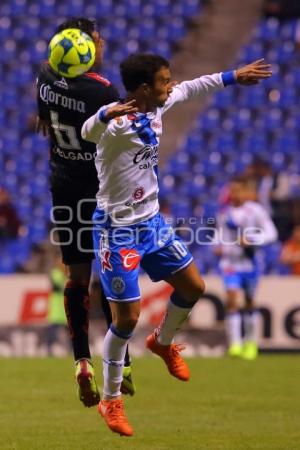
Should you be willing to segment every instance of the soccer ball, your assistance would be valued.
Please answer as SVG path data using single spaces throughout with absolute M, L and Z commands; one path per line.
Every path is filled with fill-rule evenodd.
M 94 63 L 96 50 L 95 45 L 92 39 L 89 35 L 78 29 L 69 28 L 71 29 L 66 29 L 54 36 L 50 42 L 48 50 L 48 60 L 51 67 L 55 72 L 65 77 L 74 78 L 88 71 Z

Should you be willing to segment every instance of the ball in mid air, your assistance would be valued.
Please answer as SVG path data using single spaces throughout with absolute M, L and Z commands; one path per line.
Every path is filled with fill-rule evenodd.
M 95 61 L 96 48 L 92 38 L 84 32 L 78 29 L 70 28 L 58 33 L 51 39 L 48 50 L 48 60 L 51 67 L 55 72 L 65 77 L 74 78 L 88 71 L 93 65 Z

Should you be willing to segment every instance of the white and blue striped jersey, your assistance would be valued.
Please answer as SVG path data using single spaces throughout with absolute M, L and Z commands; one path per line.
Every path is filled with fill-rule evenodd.
M 227 84 L 233 84 L 232 82 L 226 83 L 226 77 L 230 72 L 216 74 L 204 76 L 177 84 L 163 107 L 151 112 L 143 114 L 139 113 L 120 117 L 110 120 L 108 124 L 101 122 L 101 114 L 106 108 L 116 103 L 112 103 L 101 108 L 82 125 L 82 137 L 86 140 L 97 144 L 96 166 L 99 180 L 99 190 L 97 194 L 97 205 L 110 219 L 112 226 L 129 225 L 150 219 L 159 211 L 158 194 L 158 151 L 159 143 L 162 132 L 162 115 L 171 107 L 177 103 L 196 97 L 204 97 L 222 88 Z
M 222 251 L 222 255 L 220 261 L 220 268 L 224 273 L 241 272 L 250 272 L 256 269 L 255 252 L 255 247 L 266 245 L 277 240 L 278 235 L 277 231 L 266 209 L 259 203 L 252 201 L 247 201 L 240 206 L 229 205 L 218 217 L 218 240 Z M 246 240 L 250 245 L 246 248 L 239 244 Z

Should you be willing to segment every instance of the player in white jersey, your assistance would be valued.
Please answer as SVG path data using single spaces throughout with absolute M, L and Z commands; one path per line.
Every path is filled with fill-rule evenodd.
M 168 60 L 156 55 L 135 54 L 128 57 L 121 65 L 122 80 L 128 93 L 126 103 L 114 103 L 102 108 L 85 122 L 82 129 L 83 138 L 97 144 L 96 163 L 100 185 L 97 200 L 98 207 L 94 215 L 94 245 L 99 264 L 101 280 L 112 310 L 113 323 L 105 337 L 103 348 L 103 366 L 104 380 L 103 399 L 99 404 L 99 411 L 111 430 L 122 435 L 131 436 L 133 431 L 125 415 L 120 393 L 120 384 L 122 380 L 122 368 L 126 346 L 138 320 L 140 309 L 140 293 L 138 283 L 138 275 L 140 265 L 154 281 L 165 280 L 174 287 L 165 317 L 159 327 L 147 339 L 146 346 L 164 360 L 170 373 L 182 381 L 189 381 L 189 368 L 179 354 L 183 347 L 173 343 L 174 336 L 188 316 L 193 306 L 203 294 L 204 282 L 187 248 L 159 213 L 157 166 L 159 138 L 162 132 L 161 116 L 172 106 L 193 97 L 203 97 L 231 84 L 256 84 L 258 80 L 271 76 L 270 67 L 261 60 L 234 71 L 205 76 L 177 84 L 172 83 Z
M 226 329 L 229 343 L 228 354 L 235 357 L 242 357 L 249 360 L 254 360 L 257 355 L 257 313 L 254 306 L 254 296 L 259 276 L 255 253 L 257 247 L 276 241 L 277 237 L 277 231 L 268 213 L 264 207 L 255 201 L 248 201 L 251 194 L 247 179 L 240 177 L 231 181 L 229 191 L 230 203 L 220 215 L 218 219 L 218 232 L 220 243 L 217 251 L 220 257 L 220 268 L 226 290 L 226 305 L 227 309 L 226 322 Z M 241 315 L 237 301 L 239 290 L 243 290 L 245 302 L 244 317 L 245 332 L 244 341 L 242 340 L 241 325 Z

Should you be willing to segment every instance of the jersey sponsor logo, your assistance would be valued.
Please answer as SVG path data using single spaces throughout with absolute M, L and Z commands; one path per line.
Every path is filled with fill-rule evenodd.
M 139 169 L 145 169 L 150 168 L 158 164 L 158 145 L 154 145 L 154 146 L 150 144 L 151 145 L 147 145 L 138 151 L 135 155 L 133 159 L 133 163 L 137 165 L 138 164 L 139 165 Z
M 61 77 L 63 78 L 60 80 L 55 81 L 54 84 L 54 85 L 64 89 L 68 90 L 68 85 L 65 79 L 66 78 Z
M 151 127 L 154 129 L 161 129 L 162 126 L 162 122 L 157 120 L 153 120 L 151 123 Z
M 119 253 L 121 254 L 123 268 L 128 271 L 135 270 L 138 265 L 141 259 L 141 257 L 137 250 L 133 249 L 121 249 Z
M 125 282 L 122 277 L 113 277 L 111 281 L 111 288 L 114 293 L 118 294 L 122 294 L 125 290 Z
M 123 119 L 121 117 L 117 117 L 113 120 L 120 126 L 124 125 L 123 124 Z
M 40 92 L 39 90 L 41 100 L 48 105 L 50 103 L 78 112 L 82 113 L 86 112 L 85 106 L 85 102 L 69 97 L 63 95 L 59 93 L 57 93 L 52 90 L 50 85 L 43 83 L 40 87 Z
M 125 203 L 125 206 L 130 207 L 137 207 L 141 205 L 144 205 L 148 203 L 148 199 L 143 199 L 144 195 L 145 195 L 145 191 L 144 187 L 140 186 L 136 188 L 132 195 L 132 198 L 136 201 L 132 202 L 129 202 L 129 201 Z
M 136 188 L 132 195 L 133 199 L 136 200 L 140 200 L 144 197 L 145 193 L 145 191 L 144 187 L 140 186 Z
M 138 207 L 142 205 L 146 205 L 149 201 L 150 200 L 146 198 L 138 201 L 132 202 L 126 202 L 125 205 L 127 207 L 134 207 L 132 208 Z

